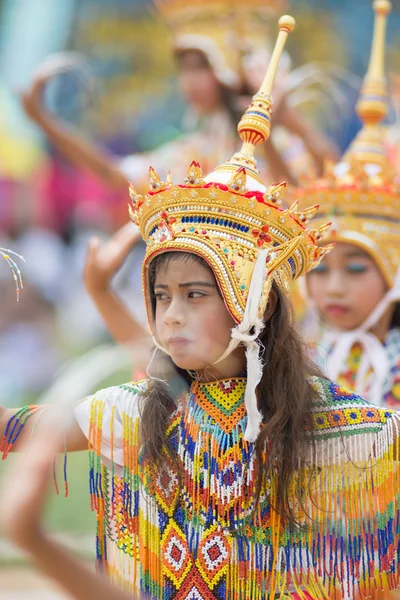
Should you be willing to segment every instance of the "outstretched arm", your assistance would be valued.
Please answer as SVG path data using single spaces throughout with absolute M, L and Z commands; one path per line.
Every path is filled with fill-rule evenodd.
M 97 574 L 84 565 L 81 560 L 74 556 L 68 551 L 45 535 L 41 535 L 35 538 L 34 546 L 30 546 L 30 550 L 32 558 L 39 568 L 60 585 L 76 600 L 133 600 L 138 599 L 138 596 L 133 596 L 115 588 L 104 576 Z
M 46 421 L 46 423 L 39 427 L 29 447 L 29 453 L 22 455 L 7 476 L 1 490 L 0 505 L 0 518 L 4 531 L 16 545 L 30 554 L 36 565 L 66 590 L 75 600 L 128 600 L 134 597 L 116 589 L 103 576 L 97 575 L 86 567 L 81 561 L 49 537 L 43 528 L 42 517 L 54 454 L 60 449 L 59 439 L 62 432 L 58 420 Z
M 324 133 L 313 125 L 295 108 L 290 107 L 283 99 L 278 109 L 275 121 L 286 127 L 288 131 L 299 137 L 303 142 L 308 151 L 314 159 L 319 174 L 322 173 L 325 161 L 329 159 L 337 161 L 339 157 L 338 151 L 334 144 L 326 137 Z
M 43 108 L 42 99 L 45 84 L 53 73 L 49 71 L 38 76 L 34 79 L 30 88 L 21 94 L 21 102 L 27 116 L 39 126 L 51 142 L 62 154 L 68 160 L 75 165 L 86 168 L 101 179 L 105 183 L 113 189 L 127 190 L 128 183 L 125 176 L 115 163 L 115 161 L 100 148 L 88 140 L 75 128 L 62 122 Z
M 285 181 L 290 184 L 294 185 L 297 183 L 294 177 L 278 151 L 275 147 L 271 138 L 268 143 L 263 145 L 262 149 L 267 163 L 272 176 L 273 181 Z
M 117 343 L 122 344 L 130 343 L 139 337 L 146 336 L 146 332 L 111 287 L 111 279 L 123 264 L 133 247 L 140 238 L 140 233 L 137 227 L 132 223 L 128 223 L 115 233 L 109 241 L 102 246 L 98 238 L 93 238 L 90 242 L 87 253 L 84 271 L 84 280 L 86 289 L 97 307 L 110 333 Z

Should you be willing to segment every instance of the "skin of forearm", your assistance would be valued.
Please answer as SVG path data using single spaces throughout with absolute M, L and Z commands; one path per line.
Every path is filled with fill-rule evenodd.
M 285 126 L 294 134 L 300 137 L 303 141 L 306 147 L 320 168 L 322 168 L 327 152 L 331 154 L 335 154 L 336 148 L 321 131 L 317 130 L 303 116 L 300 116 L 296 110 L 288 108 L 285 117 Z
M 131 343 L 138 338 L 143 338 L 148 334 L 134 318 L 126 306 L 111 288 L 107 288 L 103 290 L 89 291 L 89 292 L 99 311 L 106 325 L 108 330 L 116 342 L 123 345 Z
M 74 556 L 44 534 L 39 534 L 33 540 L 26 544 L 25 550 L 31 553 L 33 560 L 39 568 L 60 585 L 76 600 L 139 600 L 139 596 L 126 593 L 116 588 L 103 576 L 96 574 L 83 564 L 81 559 Z
M 63 155 L 67 159 L 73 164 L 79 167 L 84 167 L 90 171 L 112 188 L 126 191 L 128 186 L 128 181 L 120 170 L 113 165 L 113 158 L 104 153 L 92 143 L 87 140 L 75 129 L 65 124 L 61 123 L 43 112 L 35 118 L 37 123 L 49 139 Z
M 276 149 L 273 144 L 271 140 L 263 146 L 264 154 L 266 160 L 271 171 L 272 177 L 274 181 L 285 181 L 290 184 L 295 184 L 296 182 L 294 178 L 287 167 L 281 156 Z

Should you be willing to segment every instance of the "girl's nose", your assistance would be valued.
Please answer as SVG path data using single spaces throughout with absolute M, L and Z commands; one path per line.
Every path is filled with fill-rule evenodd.
M 327 283 L 327 289 L 328 293 L 337 296 L 343 295 L 345 288 L 345 283 L 341 274 L 340 270 L 332 270 L 329 275 Z
M 175 300 L 172 300 L 164 316 L 164 320 L 166 324 L 170 326 L 175 325 L 183 325 L 185 321 L 184 312 L 182 304 L 179 299 Z

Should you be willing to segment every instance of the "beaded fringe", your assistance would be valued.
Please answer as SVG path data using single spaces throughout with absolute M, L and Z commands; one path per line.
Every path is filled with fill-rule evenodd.
M 249 531 L 249 536 L 227 534 L 230 560 L 221 566 L 226 576 L 226 597 L 232 600 L 265 600 L 270 598 L 329 599 L 370 597 L 378 590 L 396 589 L 400 583 L 400 416 L 392 413 L 378 431 L 336 437 L 318 442 L 309 463 L 318 467 L 304 474 L 312 482 L 297 516 L 305 527 L 297 528 L 283 522 L 270 506 L 268 528 Z M 123 441 L 123 473 L 116 475 L 113 460 L 110 470 L 101 464 L 101 439 L 104 402 L 95 398 L 91 400 L 90 429 L 90 482 L 92 507 L 97 513 L 98 531 L 97 546 L 99 566 L 124 587 L 133 591 L 140 589 L 155 599 L 163 599 L 164 574 L 159 524 L 159 504 L 145 491 L 141 461 L 139 457 L 139 420 L 122 413 Z M 192 483 L 203 481 L 210 466 L 206 464 L 196 463 L 197 472 L 192 472 L 190 491 L 187 481 L 170 496 L 181 500 L 186 493 L 190 495 L 194 518 L 200 506 L 204 506 L 204 487 Z M 201 446 L 212 449 L 209 461 L 218 461 L 224 447 L 229 447 L 228 437 L 238 433 L 222 434 L 216 441 L 211 431 L 202 435 Z M 117 529 L 128 528 L 128 546 L 116 538 L 115 544 L 107 540 L 112 521 Z M 197 540 L 202 538 L 201 515 L 196 515 L 187 531 L 192 541 L 197 529 Z M 248 506 L 248 499 L 244 498 L 247 482 L 245 477 L 234 493 L 243 495 L 243 505 Z M 220 516 L 223 522 L 228 516 L 223 508 Z M 209 482 L 217 492 L 217 481 Z M 113 419 L 110 434 L 113 440 Z

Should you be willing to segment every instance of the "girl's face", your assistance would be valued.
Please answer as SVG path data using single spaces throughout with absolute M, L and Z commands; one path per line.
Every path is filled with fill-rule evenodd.
M 314 301 L 321 317 L 328 325 L 341 330 L 351 330 L 360 326 L 366 319 L 387 291 L 387 286 L 379 269 L 370 255 L 355 245 L 348 243 L 337 243 L 335 247 L 307 277 L 307 286 L 309 294 Z
M 213 274 L 210 269 L 190 259 L 176 258 L 160 266 L 157 272 L 154 285 L 155 303 L 155 323 L 158 340 L 169 353 L 174 363 L 180 368 L 197 372 L 199 377 L 205 381 L 213 378 L 222 379 L 241 375 L 245 368 L 245 356 L 242 347 L 236 350 L 222 362 L 214 365 L 226 349 L 231 339 L 231 329 L 235 326 L 235 322 L 228 312 L 219 291 Z
M 200 51 L 192 50 L 187 50 L 178 54 L 179 72 L 179 83 L 181 91 L 187 103 L 200 115 L 206 115 L 216 111 L 222 106 L 222 99 L 221 86 L 207 60 Z

